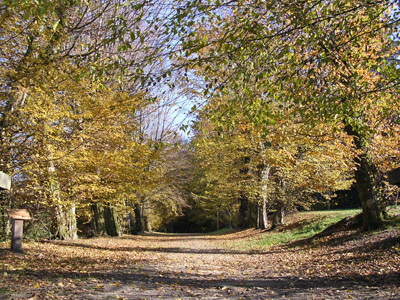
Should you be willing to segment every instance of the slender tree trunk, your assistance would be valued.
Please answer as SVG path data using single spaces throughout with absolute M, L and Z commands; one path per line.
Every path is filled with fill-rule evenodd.
M 262 229 L 266 229 L 268 226 L 268 216 L 267 212 L 268 196 L 268 183 L 270 171 L 271 167 L 264 162 L 261 168 L 261 173 L 260 177 L 261 183 L 261 188 L 262 208 L 262 221 L 263 219 Z
M 262 205 L 261 207 L 258 203 L 257 205 L 257 224 L 256 229 L 263 229 L 262 226 L 263 223 L 262 218 Z
M 354 158 L 356 169 L 354 175 L 361 202 L 363 219 L 363 228 L 367 231 L 379 228 L 383 223 L 384 209 L 382 195 L 382 180 L 375 165 L 369 156 L 368 153 L 365 140 L 351 125 L 346 125 L 345 129 L 347 134 L 352 135 L 356 149 L 362 153 Z
M 71 207 L 67 210 L 67 217 L 69 234 L 69 238 L 72 239 L 77 239 L 78 237 L 77 230 L 78 232 L 77 226 L 76 211 L 76 207 L 74 202 Z
M 116 208 L 109 204 L 104 206 L 104 216 L 106 232 L 109 236 L 120 236 L 120 229 L 118 221 Z
M 267 203 L 264 199 L 263 201 L 262 212 L 262 222 L 263 220 L 262 225 L 263 229 L 264 229 L 268 228 L 269 224 L 268 223 L 268 216 Z

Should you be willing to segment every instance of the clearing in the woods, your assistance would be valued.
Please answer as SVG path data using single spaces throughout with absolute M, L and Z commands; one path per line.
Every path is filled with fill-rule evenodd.
M 328 235 L 321 234 L 317 237 L 309 237 L 329 224 L 332 213 L 314 213 L 294 214 L 288 218 L 288 225 L 277 232 L 248 230 L 205 235 L 150 234 L 115 238 L 105 237 L 72 241 L 62 241 L 24 242 L 22 254 L 9 251 L 9 243 L 0 243 L 0 299 L 235 299 L 400 299 L 400 229 L 396 224 L 378 232 L 364 234 L 348 226 L 337 230 L 332 229 Z

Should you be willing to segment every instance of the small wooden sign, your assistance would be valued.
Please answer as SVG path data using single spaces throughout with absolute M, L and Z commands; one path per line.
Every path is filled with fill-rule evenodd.
M 7 209 L 7 213 L 8 215 L 11 219 L 20 220 L 31 220 L 31 218 L 28 210 L 24 209 Z
M 28 210 L 24 209 L 7 209 L 7 213 L 8 215 L 12 220 L 12 230 L 11 249 L 14 251 L 21 252 L 22 250 L 22 246 L 23 226 L 23 222 L 26 220 L 31 220 L 30 214 L 29 214 Z

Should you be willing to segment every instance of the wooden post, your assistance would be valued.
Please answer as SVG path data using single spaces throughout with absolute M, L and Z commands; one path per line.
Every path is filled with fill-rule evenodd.
M 13 219 L 12 222 L 12 233 L 11 248 L 13 251 L 20 252 L 22 251 L 22 244 L 23 224 L 23 220 Z
M 22 247 L 23 225 L 23 221 L 26 220 L 31 220 L 31 218 L 29 212 L 25 209 L 8 209 L 7 211 L 8 215 L 12 220 L 12 233 L 11 246 L 11 250 L 18 252 L 22 252 Z

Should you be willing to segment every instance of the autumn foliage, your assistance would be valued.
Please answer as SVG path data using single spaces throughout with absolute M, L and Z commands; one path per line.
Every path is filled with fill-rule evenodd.
M 1 233 L 5 238 L 10 232 L 10 223 L 5 214 L 6 208 L 27 207 L 34 216 L 29 230 L 35 238 L 75 239 L 78 234 L 92 236 L 102 234 L 116 235 L 154 230 L 171 231 L 208 231 L 222 226 L 239 227 L 277 228 L 283 225 L 285 214 L 292 211 L 335 207 L 337 194 L 355 185 L 363 212 L 363 228 L 369 230 L 380 227 L 385 221 L 387 205 L 396 203 L 399 189 L 387 181 L 387 172 L 399 166 L 399 130 L 398 5 L 389 1 L 368 2 L 348 1 L 200 1 L 24 1 L 3 1 L 0 11 L 0 134 L 1 151 L 0 169 L 13 177 L 12 190 L 1 192 Z M 188 110 L 193 122 L 181 127 L 192 130 L 188 136 L 178 132 L 182 117 L 177 111 Z

